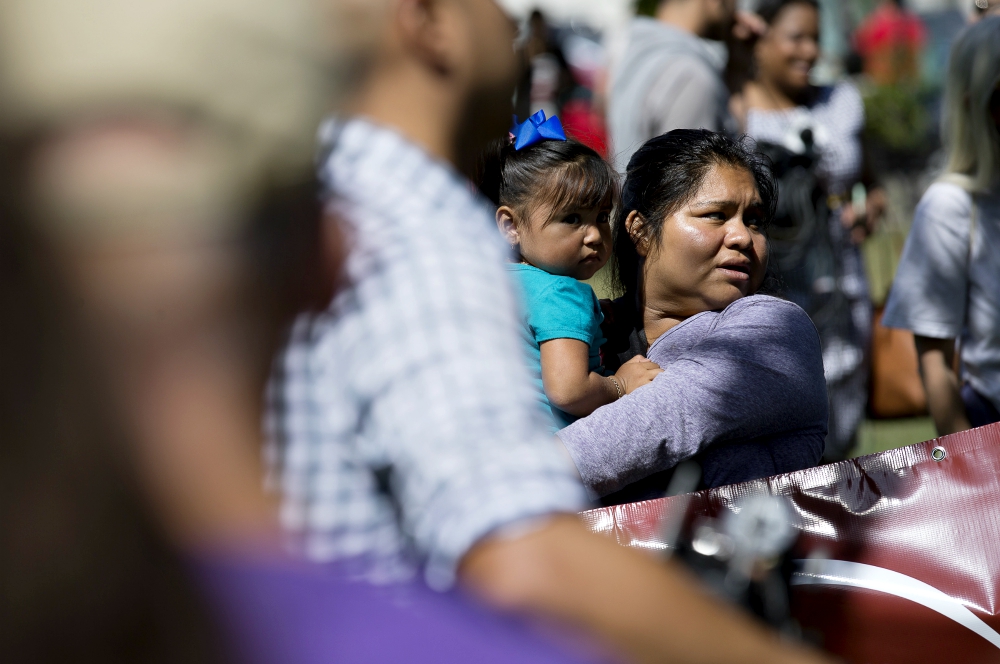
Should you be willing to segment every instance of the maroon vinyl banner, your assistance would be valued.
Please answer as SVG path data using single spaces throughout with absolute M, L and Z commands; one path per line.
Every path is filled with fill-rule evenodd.
M 627 504 L 584 512 L 583 517 L 591 530 L 614 538 L 622 545 L 652 550 L 665 549 L 662 518 L 687 503 L 683 521 L 687 530 L 698 517 L 716 517 L 756 495 L 786 496 L 790 501 L 800 536 L 792 552 L 797 564 L 791 587 L 792 613 L 806 633 L 816 636 L 825 649 L 855 664 L 898 664 L 918 662 L 947 662 L 977 664 L 1000 663 L 1000 423 L 898 449 L 765 479 L 711 489 L 686 496 Z

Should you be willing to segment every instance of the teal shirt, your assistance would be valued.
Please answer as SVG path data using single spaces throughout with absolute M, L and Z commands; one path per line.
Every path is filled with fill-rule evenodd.
M 552 406 L 544 392 L 541 373 L 540 344 L 546 341 L 564 338 L 581 340 L 589 346 L 589 371 L 600 371 L 602 363 L 600 349 L 604 341 L 600 326 L 603 321 L 603 315 L 597 297 L 590 286 L 570 277 L 553 275 L 528 264 L 509 264 L 508 268 L 521 302 L 521 333 L 540 406 L 553 417 L 553 431 L 566 427 L 578 418 Z

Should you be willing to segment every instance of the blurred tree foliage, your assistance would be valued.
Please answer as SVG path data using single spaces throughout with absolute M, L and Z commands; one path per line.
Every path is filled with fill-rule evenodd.
M 657 8 L 661 0 L 637 0 L 636 5 L 636 14 L 639 15 L 654 16 Z
M 866 137 L 879 144 L 890 151 L 907 153 L 920 152 L 926 143 L 931 125 L 930 116 L 925 107 L 922 93 L 912 85 L 883 85 L 872 87 L 864 96 L 866 123 Z

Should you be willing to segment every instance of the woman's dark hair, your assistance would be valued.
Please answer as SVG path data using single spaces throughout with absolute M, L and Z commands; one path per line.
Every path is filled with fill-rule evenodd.
M 477 168 L 476 183 L 481 192 L 497 206 L 505 205 L 523 214 L 529 204 L 547 203 L 558 209 L 572 201 L 584 207 L 596 207 L 606 202 L 614 204 L 617 194 L 617 178 L 611 166 L 593 149 L 575 140 L 546 140 L 515 151 L 510 139 L 494 141 L 482 154 Z
M 695 195 L 712 165 L 730 166 L 747 170 L 753 177 L 764 208 L 763 226 L 765 230 L 774 215 L 777 202 L 777 187 L 768 159 L 755 150 L 750 139 L 746 137 L 735 140 L 723 134 L 701 129 L 678 129 L 650 139 L 632 156 L 628 164 L 619 207 L 614 219 L 614 278 L 620 292 L 624 292 L 629 307 L 634 302 L 638 287 L 640 258 L 624 222 L 633 210 L 644 218 L 644 232 L 651 246 L 659 245 L 664 219 Z
M 755 9 L 755 13 L 761 17 L 768 25 L 772 24 L 778 15 L 785 7 L 796 4 L 805 4 L 819 11 L 819 5 L 818 0 L 761 0 Z

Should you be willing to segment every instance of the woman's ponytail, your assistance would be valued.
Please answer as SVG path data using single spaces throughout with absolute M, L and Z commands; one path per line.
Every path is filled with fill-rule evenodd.
M 501 191 L 503 187 L 504 169 L 508 156 L 513 151 L 513 147 L 509 139 L 497 139 L 489 144 L 481 155 L 477 165 L 475 181 L 480 192 L 496 206 L 500 206 Z

